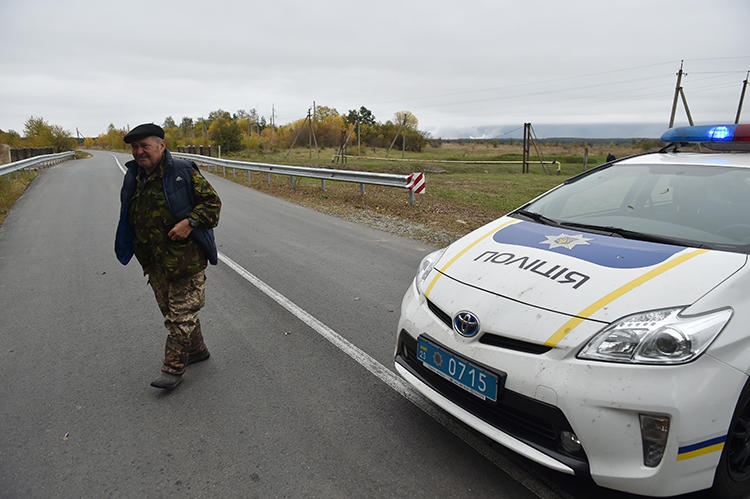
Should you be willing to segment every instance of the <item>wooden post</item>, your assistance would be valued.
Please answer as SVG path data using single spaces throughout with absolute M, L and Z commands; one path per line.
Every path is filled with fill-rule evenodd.
M 673 99 L 673 103 L 671 111 L 670 119 L 668 128 L 672 128 L 674 124 L 674 120 L 675 116 L 678 97 L 681 87 L 681 81 L 683 74 L 683 61 L 681 61 L 681 65 L 679 70 L 677 74 L 677 80 Z
M 402 159 L 404 159 L 405 155 L 405 130 L 406 118 L 404 121 L 404 127 L 402 127 Z
M 748 84 L 748 79 L 750 76 L 750 70 L 747 74 L 746 78 L 743 83 L 741 94 L 738 106 L 736 117 L 734 123 L 738 125 L 739 121 L 742 109 L 745 94 L 746 88 Z
M 584 172 L 587 169 L 588 155 L 589 150 L 587 146 L 586 146 L 584 150 L 583 167 Z

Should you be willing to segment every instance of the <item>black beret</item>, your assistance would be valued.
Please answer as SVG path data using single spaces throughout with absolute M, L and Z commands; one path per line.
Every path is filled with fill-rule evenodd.
M 154 136 L 164 139 L 164 130 L 158 125 L 151 123 L 143 124 L 137 126 L 128 132 L 124 137 L 124 142 L 129 144 L 139 139 L 147 137 Z

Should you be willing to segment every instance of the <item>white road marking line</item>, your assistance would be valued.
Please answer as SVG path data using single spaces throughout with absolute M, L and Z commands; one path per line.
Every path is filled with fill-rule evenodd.
M 511 477 L 540 498 L 545 499 L 573 499 L 569 494 L 555 491 L 541 480 L 535 477 L 493 449 L 479 437 L 463 426 L 451 416 L 432 404 L 414 389 L 407 382 L 336 332 L 261 280 L 220 251 L 217 258 L 262 292 L 357 362 L 375 376 L 438 422 Z
M 238 274 L 353 359 L 371 373 L 443 426 L 453 434 L 541 499 L 575 499 L 570 494 L 554 490 L 542 480 L 535 477 L 496 451 L 483 440 L 457 421 L 427 400 L 400 377 L 290 300 L 222 253 L 218 251 L 218 258 Z M 124 175 L 126 171 L 115 155 L 111 155 Z
M 122 166 L 116 156 L 113 154 L 112 156 L 115 161 L 116 161 L 117 165 L 124 175 L 126 173 L 126 169 Z

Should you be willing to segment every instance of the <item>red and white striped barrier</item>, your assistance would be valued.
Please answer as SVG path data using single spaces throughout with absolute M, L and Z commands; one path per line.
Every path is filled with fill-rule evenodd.
M 406 188 L 410 190 L 415 193 L 421 194 L 425 192 L 425 178 L 424 173 L 412 173 L 408 175 Z

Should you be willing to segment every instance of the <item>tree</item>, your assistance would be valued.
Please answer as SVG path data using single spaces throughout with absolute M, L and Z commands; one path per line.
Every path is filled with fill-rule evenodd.
M 164 129 L 171 128 L 177 128 L 177 126 L 174 120 L 171 116 L 168 116 L 164 121 L 162 126 Z
M 360 123 L 366 125 L 375 125 L 376 121 L 374 116 L 372 112 L 364 106 L 361 106 L 358 114 L 359 114 Z
M 358 122 L 362 125 L 375 125 L 376 121 L 374 116 L 371 111 L 364 106 L 361 106 L 359 110 L 349 110 L 345 120 L 348 123 L 354 124 Z
M 53 148 L 55 152 L 62 152 L 76 149 L 77 145 L 77 140 L 71 136 L 70 132 L 69 132 L 58 125 L 53 125 L 50 130 L 51 140 L 50 144 Z
M 224 151 L 235 151 L 241 149 L 241 131 L 239 125 L 236 121 L 232 121 L 230 116 L 222 116 L 212 122 L 209 128 L 209 137 L 215 144 L 220 145 Z
M 413 130 L 417 130 L 418 120 L 414 114 L 409 111 L 399 111 L 394 114 L 395 122 L 399 125 L 404 124 L 407 129 Z
M 32 114 L 27 120 L 24 125 L 24 133 L 25 137 L 31 139 L 33 138 L 51 134 L 51 128 L 49 124 L 41 117 L 34 117 Z
M 231 121 L 232 117 L 230 113 L 226 111 L 219 109 L 218 110 L 210 112 L 208 117 L 208 121 L 212 122 L 221 118 L 224 118 Z
M 239 109 L 231 118 L 235 121 L 239 121 L 244 119 L 248 119 L 250 117 L 246 110 Z
M 11 147 L 21 147 L 22 139 L 19 133 L 13 130 L 8 130 L 8 132 L 4 132 L 0 131 L 0 142 L 8 145 Z

